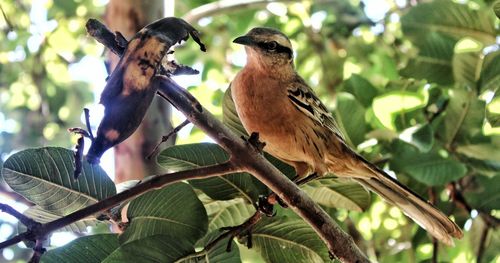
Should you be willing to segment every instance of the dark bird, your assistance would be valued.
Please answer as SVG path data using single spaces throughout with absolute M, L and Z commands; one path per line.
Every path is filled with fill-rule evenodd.
M 123 55 L 115 69 L 110 76 L 100 98 L 100 102 L 105 108 L 104 116 L 98 128 L 96 136 L 92 143 L 87 155 L 87 162 L 94 164 L 99 163 L 100 158 L 105 151 L 128 138 L 139 126 L 157 91 L 157 85 L 151 82 L 154 76 L 163 72 L 162 61 L 170 48 L 183 40 L 187 40 L 190 34 L 200 46 L 201 50 L 205 51 L 204 45 L 200 42 L 197 31 L 184 20 L 172 17 L 161 19 L 148 25 L 138 32 L 128 43 Z
M 275 29 L 258 27 L 251 30 L 245 35 L 234 39 L 234 43 L 245 45 L 247 60 L 245 67 L 237 74 L 231 84 L 231 91 L 238 115 L 248 134 L 257 132 L 266 146 L 266 151 L 294 167 L 297 173 L 297 179 L 301 180 L 311 175 L 321 176 L 327 173 L 332 173 L 341 178 L 351 178 L 378 194 L 388 202 L 398 207 L 433 236 L 447 245 L 453 245 L 453 237 L 460 238 L 464 235 L 460 228 L 445 215 L 431 204 L 352 150 L 346 143 L 343 136 L 331 114 L 310 88 L 294 69 L 292 46 L 287 36 Z

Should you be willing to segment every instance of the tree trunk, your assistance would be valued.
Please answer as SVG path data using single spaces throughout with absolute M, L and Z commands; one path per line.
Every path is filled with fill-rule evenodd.
M 115 183 L 119 183 L 125 181 L 135 179 L 141 179 L 148 175 L 160 173 L 163 169 L 156 164 L 156 158 L 147 161 L 146 157 L 153 149 L 162 136 L 173 128 L 170 122 L 171 110 L 170 105 L 157 97 L 153 101 L 142 124 L 133 135 L 120 144 L 114 147 L 115 159 Z M 104 18 L 106 25 L 113 31 L 120 31 L 128 40 L 138 31 L 143 27 L 151 22 L 163 17 L 164 11 L 164 2 L 161 0 L 145 0 L 141 1 L 131 0 L 111 0 L 107 6 Z M 119 59 L 115 54 L 108 52 L 109 69 L 113 70 L 117 64 Z M 172 145 L 175 140 L 172 139 L 163 145 L 162 149 L 167 145 Z

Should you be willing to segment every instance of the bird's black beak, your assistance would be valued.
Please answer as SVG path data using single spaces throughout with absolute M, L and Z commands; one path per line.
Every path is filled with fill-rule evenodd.
M 252 37 L 245 35 L 243 36 L 237 37 L 237 38 L 233 40 L 233 43 L 241 44 L 243 45 L 252 46 L 256 44 L 256 43 Z

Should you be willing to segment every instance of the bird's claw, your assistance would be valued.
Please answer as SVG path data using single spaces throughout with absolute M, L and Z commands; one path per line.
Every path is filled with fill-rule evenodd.
M 257 207 L 260 212 L 269 217 L 272 217 L 276 215 L 276 211 L 274 211 L 274 204 L 273 202 L 269 202 L 268 198 L 270 198 L 267 196 L 260 196 L 257 205 Z
M 258 151 L 261 153 L 263 152 L 263 148 L 265 147 L 266 143 L 259 140 L 259 133 L 257 132 L 252 132 L 251 135 L 250 135 L 247 140 L 243 135 L 242 137 L 248 144 L 252 146 Z

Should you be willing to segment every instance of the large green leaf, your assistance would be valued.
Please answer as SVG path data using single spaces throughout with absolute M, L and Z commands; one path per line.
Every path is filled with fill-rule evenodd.
M 129 225 L 120 237 L 120 242 L 123 244 L 155 235 L 168 235 L 174 239 L 182 239 L 193 244 L 206 233 L 208 224 L 207 215 L 205 209 L 193 190 L 188 184 L 182 183 L 176 183 L 163 188 L 162 189 L 149 192 L 131 201 L 127 211 L 127 216 L 130 222 Z
M 446 144 L 449 145 L 457 139 L 462 139 L 476 135 L 481 132 L 483 123 L 485 118 L 485 102 L 478 99 L 474 92 L 470 92 L 460 89 L 449 90 L 449 95 L 450 99 L 447 107 L 445 111 L 445 118 L 438 132 Z
M 122 245 L 117 249 L 102 262 L 107 263 L 128 263 L 126 262 L 135 263 L 141 263 L 174 262 L 181 258 L 194 252 L 193 244 L 189 241 L 181 236 L 174 237 L 167 235 L 153 235 L 148 237 L 133 241 L 129 243 Z
M 64 148 L 52 147 L 44 147 L 42 148 L 30 149 L 24 150 L 10 156 L 4 164 L 2 171 L 3 178 L 12 189 L 45 210 L 60 216 L 66 215 L 74 211 L 78 210 L 105 198 L 115 194 L 115 186 L 99 165 L 90 165 L 84 160 L 82 173 L 76 181 L 73 177 L 73 173 L 74 167 L 73 160 L 73 152 Z
M 115 249 L 119 248 L 118 235 L 114 234 L 99 234 L 97 235 L 85 236 L 77 239 L 62 247 L 50 250 L 44 254 L 41 260 L 42 263 L 58 263 L 62 262 L 69 263 L 99 263 L 111 254 Z
M 479 77 L 481 71 L 482 61 L 483 56 L 482 53 L 483 44 L 471 38 L 464 38 L 457 42 L 455 49 L 455 54 L 452 61 L 453 69 L 453 74 L 455 82 L 467 85 L 472 88 L 476 88 L 476 83 Z
M 443 185 L 451 181 L 459 179 L 466 175 L 467 170 L 465 165 L 455 160 L 448 158 L 444 158 L 437 153 L 432 151 L 428 153 L 421 153 L 414 147 L 400 140 L 395 140 L 392 145 L 393 150 L 393 154 L 396 158 L 391 159 L 391 168 L 398 172 L 406 173 L 416 180 L 425 184 L 434 186 Z
M 186 170 L 198 167 L 223 163 L 229 159 L 229 155 L 217 144 L 207 143 L 192 144 L 175 146 L 165 149 L 158 157 L 158 164 L 173 171 L 177 171 Z M 237 173 L 228 175 L 198 180 L 190 180 L 190 184 L 204 192 L 213 199 L 222 200 L 228 200 L 237 197 L 243 197 L 250 203 L 258 199 L 259 194 L 259 189 L 255 184 L 251 175 L 244 173 Z
M 480 75 L 480 91 L 481 93 L 487 90 L 494 91 L 492 92 L 497 92 L 500 87 L 499 82 L 500 84 L 500 51 L 496 51 L 486 55 L 483 61 L 482 69 Z
M 463 4 L 459 4 L 446 0 L 420 4 L 410 9 L 410 11 L 401 18 L 402 27 L 404 34 L 412 37 L 415 42 L 431 32 L 437 32 L 445 34 L 458 40 L 463 37 L 472 37 L 486 44 L 495 44 L 497 33 L 495 26 L 493 12 L 489 9 L 473 9 Z
M 434 144 L 434 132 L 430 124 L 426 124 L 424 125 L 411 127 L 405 130 L 400 134 L 399 138 L 404 141 L 418 148 L 420 152 L 427 152 L 431 150 Z
M 500 173 L 500 152 L 498 146 L 491 144 L 484 144 L 480 144 L 462 145 L 457 147 L 456 151 L 461 154 L 467 158 L 467 163 L 471 165 L 477 169 L 485 172 Z
M 71 224 L 58 229 L 55 231 L 68 231 L 78 233 L 84 233 L 88 232 L 88 227 L 95 227 L 100 224 L 104 224 L 108 222 L 106 222 L 97 220 L 95 217 L 88 217 Z M 26 210 L 23 214 L 33 219 L 38 222 L 43 223 L 47 223 L 55 220 L 61 218 L 61 216 L 55 214 L 45 210 L 38 206 L 33 206 Z M 18 232 L 25 232 L 27 229 L 25 225 L 18 223 Z
M 311 227 L 303 221 L 299 219 L 288 219 L 276 216 L 272 218 L 263 218 L 255 227 L 252 233 L 253 243 L 254 246 L 268 262 L 292 262 L 296 263 L 331 262 L 329 258 L 327 248 Z
M 405 77 L 419 79 L 425 79 L 429 81 L 444 85 L 453 84 L 452 65 L 453 50 L 454 48 L 455 40 L 438 33 L 429 33 L 422 38 L 417 44 L 419 51 L 418 56 L 410 58 L 405 68 L 400 71 L 400 74 Z
M 384 94 L 375 98 L 373 102 L 373 111 L 375 115 L 385 127 L 394 130 L 396 129 L 394 123 L 397 114 L 399 114 L 424 107 L 426 104 L 426 100 L 424 96 L 420 94 L 415 92 L 405 91 L 393 91 Z
M 352 94 L 362 103 L 364 107 L 370 107 L 373 99 L 377 95 L 378 91 L 369 81 L 357 74 L 352 74 L 351 77 L 344 82 L 344 87 L 346 91 Z
M 208 263 L 212 262 L 223 263 L 237 263 L 241 262 L 241 260 L 238 246 L 235 241 L 231 241 L 231 251 L 226 251 L 227 246 L 229 241 L 229 236 L 228 238 L 223 239 L 218 242 L 212 247 L 207 251 L 203 251 L 203 253 L 195 253 L 187 255 L 180 259 L 175 262 L 178 263 Z M 210 233 L 202 239 L 197 243 L 197 247 L 205 247 L 223 233 L 217 230 Z
M 498 19 L 499 17 L 500 19 L 500 1 L 496 1 L 493 5 L 493 9 Z
M 464 192 L 465 197 L 468 203 L 473 207 L 481 211 L 488 212 L 492 210 L 496 210 L 500 209 L 500 191 L 498 191 L 498 187 L 500 184 L 500 177 L 497 173 L 497 175 L 491 177 L 478 175 L 474 176 Z
M 337 97 L 336 119 L 341 129 L 345 131 L 346 138 L 351 145 L 356 146 L 365 140 L 366 125 L 365 124 L 365 108 L 361 104 L 354 96 L 348 93 L 339 93 Z
M 240 120 L 237 113 L 236 108 L 231 95 L 231 87 L 229 87 L 226 91 L 223 98 L 223 123 L 229 127 L 232 130 L 238 134 L 245 136 L 247 136 L 247 133 Z
M 492 127 L 499 127 L 500 125 L 500 97 L 496 96 L 495 98 L 488 103 L 487 108 L 486 117 L 489 123 Z
M 477 252 L 480 248 L 478 247 L 483 246 L 483 250 L 482 255 L 480 262 L 494 262 L 498 261 L 499 256 L 498 247 L 500 247 L 500 229 L 497 227 L 492 227 L 488 224 L 485 221 L 480 215 L 472 220 L 472 225 L 468 233 L 470 234 L 466 236 L 470 245 L 469 250 Z M 488 230 L 486 233 L 484 230 Z M 485 232 L 487 235 L 485 236 Z
M 209 232 L 214 231 L 223 227 L 232 226 L 236 226 L 241 224 L 255 213 L 255 209 L 253 205 L 248 204 L 245 200 L 241 198 L 225 201 L 211 201 L 205 204 L 205 205 L 209 219 L 209 227 L 208 225 Z
M 343 208 L 355 211 L 364 211 L 370 206 L 370 193 L 358 183 L 348 180 L 344 180 L 332 178 L 327 178 L 313 181 L 303 186 L 303 190 L 316 202 L 324 206 L 334 208 Z

